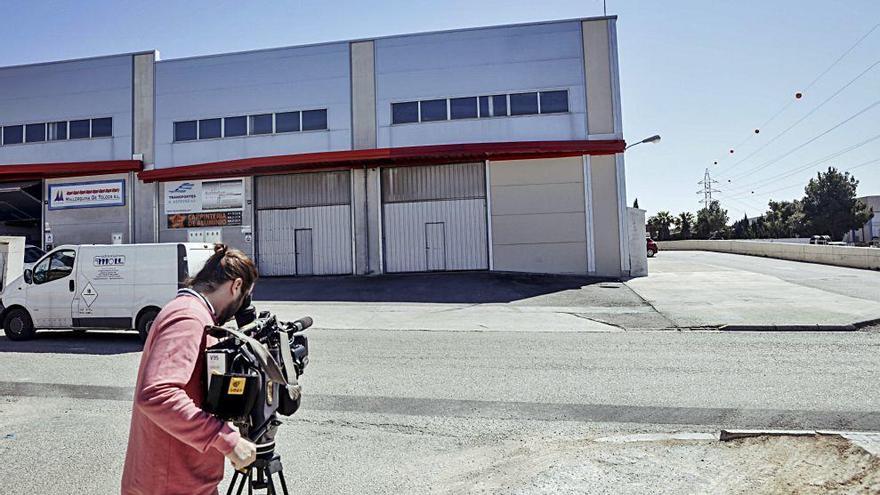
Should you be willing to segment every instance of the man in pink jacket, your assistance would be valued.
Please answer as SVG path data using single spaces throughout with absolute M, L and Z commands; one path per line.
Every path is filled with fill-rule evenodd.
M 205 348 L 215 343 L 215 339 L 203 332 L 206 325 L 221 325 L 232 318 L 252 290 L 257 277 L 257 271 L 252 261 L 240 251 L 218 244 L 213 255 L 195 277 L 187 281 L 187 288 L 180 290 L 177 297 L 163 308 L 152 325 L 141 359 L 135 393 L 128 446 L 121 486 L 122 495 L 172 494 L 189 495 L 215 495 L 224 473 L 224 456 L 229 458 L 235 468 L 241 470 L 256 459 L 256 446 L 243 437 L 231 426 L 200 409 L 205 393 Z

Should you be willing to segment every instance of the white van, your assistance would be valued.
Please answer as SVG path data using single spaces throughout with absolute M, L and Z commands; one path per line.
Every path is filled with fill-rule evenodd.
M 99 245 L 63 245 L 46 254 L 21 276 L 9 283 L 0 294 L 0 321 L 7 337 L 12 340 L 25 340 L 32 337 L 36 329 L 74 328 L 136 329 L 144 341 L 154 319 L 162 306 L 174 298 L 178 289 L 186 278 L 198 272 L 213 252 L 213 245 L 197 243 L 164 243 L 159 244 Z

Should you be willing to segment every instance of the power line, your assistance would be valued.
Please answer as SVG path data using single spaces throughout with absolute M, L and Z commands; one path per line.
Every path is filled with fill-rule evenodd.
M 854 114 L 819 134 L 815 136 L 777 157 L 761 164 L 730 179 L 735 180 L 749 175 L 760 170 L 764 169 L 788 156 L 819 139 L 872 109 L 880 104 L 880 99 L 863 108 Z
M 851 145 L 818 159 L 790 170 L 765 179 L 733 187 L 733 191 L 738 191 L 755 187 L 760 188 L 782 179 L 790 176 L 819 164 L 833 159 L 880 139 L 880 133 L 867 139 L 855 144 Z
M 876 30 L 880 27 L 880 22 L 871 28 L 862 36 L 857 40 L 805 87 L 802 91 L 806 91 L 811 88 L 823 77 Z M 795 101 L 791 100 L 777 111 L 768 119 L 757 128 L 759 130 L 765 127 L 788 109 Z M 758 134 L 757 132 L 750 135 L 743 141 L 733 149 L 741 147 Z M 799 92 L 795 98 L 799 98 L 801 93 Z M 742 163 L 737 161 L 737 164 Z
M 708 209 L 713 200 L 712 193 L 720 193 L 720 190 L 714 189 L 713 185 L 718 183 L 718 181 L 712 179 L 708 168 L 706 167 L 703 180 L 699 181 L 698 184 L 703 186 L 702 190 L 699 191 L 695 194 L 702 194 L 703 198 L 702 202 L 705 208 Z
M 782 131 L 744 158 L 730 166 L 727 170 L 721 172 L 722 176 L 728 174 L 732 169 L 745 162 L 787 133 L 792 129 L 808 118 L 855 82 L 880 64 L 880 60 L 877 60 L 852 79 L 794 123 Z

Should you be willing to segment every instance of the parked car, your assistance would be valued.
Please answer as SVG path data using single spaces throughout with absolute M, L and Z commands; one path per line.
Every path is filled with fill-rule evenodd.
M 828 245 L 832 238 L 828 235 L 813 235 L 810 239 L 810 244 L 821 245 Z
M 34 263 L 42 257 L 46 253 L 42 249 L 36 246 L 30 245 L 26 245 L 24 255 L 23 269 L 33 268 Z
M 869 244 L 870 247 L 880 248 L 880 238 L 876 237 L 873 237 Z
M 659 248 L 655 241 L 649 237 L 646 238 L 647 255 L 649 258 L 654 256 L 659 250 Z

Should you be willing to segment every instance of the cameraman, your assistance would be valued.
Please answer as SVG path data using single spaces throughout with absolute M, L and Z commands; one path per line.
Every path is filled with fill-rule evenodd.
M 204 331 L 205 325 L 221 325 L 230 320 L 250 294 L 258 276 L 254 262 L 240 251 L 217 243 L 214 253 L 195 277 L 186 281 L 186 287 L 178 291 L 178 296 L 164 307 L 154 321 L 144 348 L 138 372 L 128 446 L 121 486 L 123 495 L 170 494 L 204 495 L 215 494 L 224 474 L 223 457 L 228 457 L 236 470 L 245 467 L 256 459 L 256 446 L 242 437 L 232 426 L 212 416 L 200 408 L 205 396 L 206 367 L 204 350 L 217 341 Z

